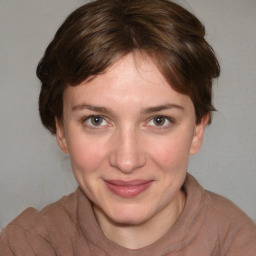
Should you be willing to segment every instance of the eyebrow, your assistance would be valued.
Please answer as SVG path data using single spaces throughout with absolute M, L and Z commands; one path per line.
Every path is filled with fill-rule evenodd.
M 163 105 L 155 106 L 146 108 L 141 110 L 141 113 L 145 114 L 149 114 L 159 112 L 165 110 L 173 109 L 173 108 L 184 111 L 184 108 L 182 106 L 175 104 L 165 104 Z
M 110 114 L 111 112 L 110 110 L 104 107 L 90 105 L 88 104 L 83 104 L 79 105 L 76 105 L 72 107 L 72 111 L 74 111 L 86 109 L 91 110 L 95 112 L 98 112 L 106 114 Z
M 165 105 L 161 105 L 150 107 L 145 108 L 140 111 L 142 115 L 143 114 L 149 114 L 159 112 L 164 110 L 173 109 L 173 108 L 184 111 L 184 109 L 182 106 L 175 104 L 163 104 Z M 105 114 L 111 114 L 112 112 L 111 110 L 105 107 L 97 106 L 86 104 L 79 104 L 81 105 L 76 105 L 72 107 L 72 111 L 74 111 L 86 109 L 96 112 L 102 113 Z

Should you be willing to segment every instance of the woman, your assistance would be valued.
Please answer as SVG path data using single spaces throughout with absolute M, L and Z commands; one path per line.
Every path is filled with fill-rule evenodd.
M 59 29 L 38 66 L 37 74 L 42 84 L 39 102 L 41 119 L 46 128 L 55 134 L 60 148 L 64 153 L 69 154 L 73 172 L 80 187 L 74 193 L 38 211 L 32 208 L 27 209 L 4 229 L 1 236 L 0 249 L 1 255 L 146 255 L 255 255 L 256 251 L 256 228 L 254 223 L 239 209 L 225 198 L 204 190 L 191 175 L 187 174 L 189 156 L 198 152 L 202 143 L 205 127 L 211 120 L 211 113 L 214 109 L 211 100 L 213 79 L 218 77 L 220 71 L 218 62 L 211 47 L 204 39 L 204 27 L 197 18 L 181 7 L 169 1 L 161 0 L 99 0 L 82 6 L 70 15 Z

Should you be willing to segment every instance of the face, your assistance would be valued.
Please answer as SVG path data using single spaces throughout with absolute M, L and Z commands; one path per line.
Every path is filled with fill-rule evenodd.
M 203 133 L 207 120 L 202 121 L 199 125 L 195 125 L 195 112 L 193 104 L 190 98 L 173 90 L 149 58 L 136 58 L 131 54 L 122 58 L 102 74 L 89 81 L 85 81 L 79 85 L 74 87 L 68 86 L 64 93 L 63 100 L 63 121 L 60 125 L 57 121 L 57 140 L 61 150 L 70 155 L 74 175 L 81 188 L 91 200 L 98 211 L 112 222 L 124 224 L 137 224 L 147 221 L 163 212 L 170 214 L 174 213 L 182 197 L 181 187 L 185 178 L 190 154 L 194 154 L 199 150 L 203 137 Z

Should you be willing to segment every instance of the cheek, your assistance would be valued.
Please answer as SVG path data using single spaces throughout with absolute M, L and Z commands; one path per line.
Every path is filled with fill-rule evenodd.
M 100 143 L 96 143 L 88 138 L 81 138 L 83 137 L 74 138 L 73 136 L 72 141 L 70 141 L 68 145 L 73 171 L 76 172 L 89 173 L 94 171 L 99 167 L 106 156 L 106 145 L 101 145 Z
M 158 141 L 158 143 L 152 148 L 151 155 L 155 162 L 157 162 L 159 165 L 164 166 L 167 168 L 172 168 L 170 167 L 177 168 L 187 168 L 191 143 L 191 136 L 187 136 L 183 134 L 181 135 L 176 134 L 176 135 L 173 134 L 172 136 L 163 138 L 162 140 Z

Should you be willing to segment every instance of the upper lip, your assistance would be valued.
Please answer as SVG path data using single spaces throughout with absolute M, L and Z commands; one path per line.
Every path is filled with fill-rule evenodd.
M 128 181 L 116 180 L 104 180 L 104 181 L 113 185 L 120 186 L 137 186 L 149 183 L 153 181 L 154 180 L 132 180 Z

